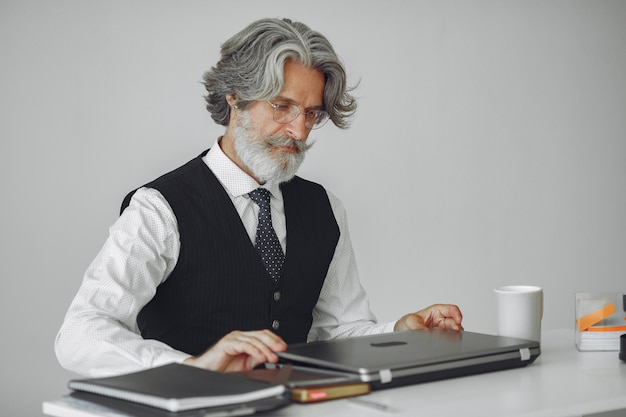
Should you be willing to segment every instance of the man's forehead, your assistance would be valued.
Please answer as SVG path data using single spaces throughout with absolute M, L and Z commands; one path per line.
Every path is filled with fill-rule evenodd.
M 284 71 L 284 81 L 283 88 L 277 97 L 282 97 L 300 105 L 310 108 L 319 107 L 323 105 L 323 101 L 325 85 L 325 77 L 322 72 L 314 68 L 305 66 L 292 60 L 285 62 Z

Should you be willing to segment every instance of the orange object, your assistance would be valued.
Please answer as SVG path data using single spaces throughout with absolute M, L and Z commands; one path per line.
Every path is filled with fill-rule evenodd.
M 613 303 L 611 303 L 591 313 L 584 316 L 577 320 L 578 330 L 581 332 L 586 330 L 590 327 L 599 322 L 603 320 L 611 315 L 615 312 L 615 307 Z
M 626 326 L 612 326 L 610 327 L 591 327 L 586 330 L 586 331 L 591 332 L 607 332 L 622 331 L 626 331 Z
M 291 395 L 291 399 L 296 402 L 303 403 L 317 402 L 322 401 L 368 394 L 371 389 L 370 384 L 365 382 L 356 382 L 352 383 L 327 386 L 309 387 L 298 387 L 290 389 Z

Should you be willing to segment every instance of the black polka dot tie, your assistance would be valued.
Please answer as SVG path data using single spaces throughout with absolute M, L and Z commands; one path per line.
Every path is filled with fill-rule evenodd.
M 258 223 L 256 234 L 256 247 L 267 270 L 272 279 L 276 281 L 280 274 L 281 269 L 284 263 L 285 257 L 281 246 L 272 224 L 271 218 L 270 199 L 270 193 L 267 189 L 259 188 L 249 193 L 250 198 L 259 206 Z

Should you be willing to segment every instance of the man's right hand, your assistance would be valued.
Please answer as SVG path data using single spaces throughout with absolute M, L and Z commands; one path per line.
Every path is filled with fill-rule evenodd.
M 286 349 L 287 345 L 279 336 L 268 330 L 260 330 L 258 331 L 233 331 L 225 336 L 203 354 L 186 359 L 183 363 L 194 366 L 221 372 L 236 372 L 250 370 L 263 363 L 276 363 L 279 359 L 275 352 L 280 352 Z

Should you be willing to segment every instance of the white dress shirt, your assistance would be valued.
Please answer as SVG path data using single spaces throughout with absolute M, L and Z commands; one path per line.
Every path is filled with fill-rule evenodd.
M 139 312 L 154 296 L 158 286 L 166 280 L 176 265 L 180 244 L 176 218 L 168 203 L 157 190 L 143 187 L 135 193 L 126 209 L 110 229 L 110 234 L 102 249 L 87 270 L 77 294 L 70 306 L 55 342 L 56 355 L 62 365 L 67 369 L 86 376 L 104 376 L 134 371 L 173 362 L 181 362 L 190 356 L 159 341 L 142 339 L 136 321 Z M 365 291 L 361 286 L 349 235 L 345 210 L 338 198 L 328 192 L 332 209 L 340 229 L 341 234 L 313 315 L 312 326 L 308 336 L 309 341 L 320 340 L 392 331 L 395 322 L 379 324 L 370 310 Z M 258 207 L 246 194 L 260 186 L 224 154 L 217 142 L 203 159 L 219 180 L 232 200 L 253 243 L 255 239 Z M 274 227 L 284 250 L 286 246 L 286 226 L 282 195 L 278 184 L 265 184 L 271 193 L 271 214 Z

